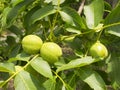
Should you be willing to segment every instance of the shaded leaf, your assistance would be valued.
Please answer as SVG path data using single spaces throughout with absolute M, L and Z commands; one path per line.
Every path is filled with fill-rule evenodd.
M 7 27 L 6 22 L 6 20 L 7 16 L 11 9 L 10 7 L 6 7 L 3 12 L 2 14 L 1 23 L 3 27 Z
M 12 36 L 7 35 L 7 37 L 6 41 L 10 48 L 12 48 L 16 43 L 15 38 L 16 37 Z
M 88 68 L 82 68 L 82 69 L 79 69 L 79 71 L 77 72 L 80 78 L 85 82 L 86 82 L 92 89 L 94 89 L 94 90 L 106 90 L 105 83 L 102 78 L 98 73 Z M 79 73 L 78 72 L 79 72 Z
M 56 12 L 55 8 L 53 7 L 55 6 L 49 5 L 47 6 L 46 6 L 37 10 L 38 11 L 34 12 L 30 19 L 30 25 L 35 23 L 37 21 L 47 16 Z
M 103 18 L 104 8 L 104 0 L 92 0 L 92 1 L 84 6 L 84 12 L 86 19 L 86 21 L 88 28 L 92 29 L 98 25 L 102 19 Z
M 111 11 L 112 9 L 112 8 L 111 4 L 105 1 L 104 2 L 105 10 Z
M 14 64 L 13 63 L 3 62 L 5 63 L 0 63 L 0 71 L 3 72 L 7 72 L 14 73 L 15 69 Z
M 14 6 L 23 1 L 25 0 L 11 0 L 12 7 L 13 6 Z
M 78 77 L 76 77 L 76 74 L 72 72 L 68 73 L 66 76 L 68 77 L 66 77 L 68 80 L 68 85 L 69 85 L 75 90 L 77 85 L 76 84 L 76 83 L 78 79 Z
M 35 0 L 25 0 L 21 2 L 12 8 L 9 12 L 6 18 L 6 22 L 8 26 L 11 25 L 17 16 L 17 15 L 21 13 L 21 11 L 23 11 L 27 5 L 28 5 L 34 1 Z
M 105 26 L 108 25 L 120 22 L 120 5 L 119 5 L 110 12 L 112 13 L 108 13 L 110 14 L 105 18 L 105 23 L 104 21 Z M 109 26 L 111 27 L 106 28 L 106 32 L 117 36 L 120 37 L 120 23 L 113 26 Z
M 38 72 L 42 75 L 48 78 L 53 79 L 53 77 L 50 66 L 49 65 L 46 60 L 45 62 L 42 58 L 39 57 L 37 58 L 31 62 L 31 66 Z
M 22 87 L 22 90 L 45 90 L 41 84 L 36 78 L 36 77 L 33 76 L 29 73 L 25 71 L 22 71 L 18 73 L 15 78 L 14 82 L 15 90 L 20 90 Z
M 37 26 L 37 24 L 36 23 L 31 25 L 30 24 L 30 19 L 34 12 L 35 13 L 40 7 L 37 6 L 33 8 L 29 11 L 27 13 L 24 18 L 23 25 L 26 30 L 26 34 L 29 34 L 36 30 Z
M 18 44 L 14 44 L 16 45 L 11 49 L 11 54 L 10 52 L 9 58 L 14 57 L 18 54 L 21 48 L 21 45 L 17 43 Z
M 98 60 L 96 60 L 91 57 L 83 57 L 85 58 L 80 58 L 73 60 L 72 60 L 67 64 L 65 64 L 58 68 L 56 72 L 57 72 L 70 69 L 80 67 L 87 65 L 88 65 L 97 61 Z
M 66 84 L 65 86 L 63 86 L 63 88 L 62 88 L 63 90 L 75 90 L 70 85 Z M 65 87 L 65 88 L 64 88 Z
M 111 58 L 111 60 L 108 64 L 108 72 L 112 80 L 112 82 L 116 83 L 120 88 L 120 71 L 119 73 L 120 65 L 120 57 L 115 56 Z
M 21 28 L 20 30 L 17 26 L 13 25 L 8 29 L 11 31 L 11 32 L 17 35 L 22 35 L 22 33 Z

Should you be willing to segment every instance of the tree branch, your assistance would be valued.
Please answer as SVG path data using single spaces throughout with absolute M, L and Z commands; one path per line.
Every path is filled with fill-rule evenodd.
M 82 0 L 81 4 L 78 10 L 78 11 L 79 16 L 82 12 L 84 6 L 85 0 Z

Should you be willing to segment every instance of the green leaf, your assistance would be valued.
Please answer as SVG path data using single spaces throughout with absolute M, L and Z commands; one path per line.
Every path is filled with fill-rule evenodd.
M 11 35 L 12 36 L 8 35 L 7 36 L 6 42 L 9 46 L 11 50 L 12 46 L 13 48 L 16 43 L 15 38 L 15 37 Z
M 37 21 L 51 14 L 54 14 L 56 11 L 54 7 L 55 6 L 49 5 L 46 6 L 37 10 L 35 11 L 37 12 L 34 12 L 30 19 L 30 25 L 35 23 Z
M 108 72 L 111 78 L 112 82 L 116 83 L 120 88 L 120 71 L 119 73 L 120 65 L 120 57 L 114 56 L 114 58 L 113 56 L 108 64 Z
M 22 35 L 22 30 L 17 27 L 18 26 L 13 25 L 9 28 L 8 28 L 11 32 L 17 35 Z
M 76 84 L 76 83 L 78 79 L 78 77 L 76 77 L 76 73 L 70 72 L 66 75 L 66 77 L 68 81 L 68 85 L 69 85 L 75 90 L 77 85 Z
M 78 34 L 82 33 L 81 32 L 80 30 L 74 27 L 69 27 L 65 29 L 69 32 L 70 32 Z
M 19 54 L 15 57 L 9 59 L 8 62 L 11 62 L 19 60 L 22 61 L 27 61 L 31 58 L 30 55 L 26 54 L 27 53 L 23 52 Z
M 37 78 L 33 76 L 29 73 L 25 71 L 22 71 L 18 73 L 15 78 L 14 81 L 15 90 L 21 90 L 22 87 L 22 90 L 45 90 L 41 84 L 38 80 L 39 79 L 35 79 Z
M 77 72 L 80 78 L 85 82 L 86 82 L 91 88 L 95 90 L 106 90 L 105 83 L 102 78 L 98 73 L 90 69 L 90 68 L 82 68 L 82 69 L 79 69 L 79 71 Z M 78 72 L 79 72 L 79 73 Z
M 13 48 L 12 48 L 10 53 L 9 58 L 14 57 L 18 54 L 21 48 L 21 45 L 17 43 L 18 44 L 15 44 Z
M 5 82 L 2 80 L 0 80 L 0 89 L 2 88 L 2 84 Z
M 14 64 L 13 63 L 3 62 L 5 63 L 0 63 L 0 71 L 3 72 L 7 72 L 14 73 L 15 69 Z
M 92 0 L 92 1 L 84 6 L 84 12 L 86 19 L 86 21 L 88 28 L 93 29 L 94 28 L 99 24 L 103 17 L 104 9 L 104 0 Z
M 73 60 L 72 60 L 67 64 L 65 64 L 58 68 L 56 72 L 57 72 L 70 69 L 84 66 L 88 65 L 97 61 L 98 60 L 96 60 L 91 57 L 83 57 L 85 58 L 80 58 Z
M 50 79 L 49 79 L 47 80 L 43 83 L 43 84 L 46 89 L 47 90 L 55 90 L 55 88 L 56 82 Z
M 39 57 L 37 58 L 31 62 L 31 66 L 38 72 L 42 75 L 48 78 L 53 79 L 53 77 L 51 69 L 48 63 L 46 62 L 48 61 L 45 61 L 41 58 Z
M 106 9 L 108 13 L 109 12 L 113 9 L 112 8 L 111 4 L 106 1 L 104 1 L 105 11 Z
M 59 13 L 60 13 L 61 17 L 63 20 L 64 21 L 69 24 L 73 26 L 75 26 L 76 25 L 76 27 L 83 28 L 81 29 L 86 29 L 86 26 L 83 20 L 75 10 L 69 7 L 63 7 Z M 77 23 L 77 25 L 75 24 Z
M 48 3 L 52 2 L 53 5 L 57 5 L 61 4 L 66 0 L 46 0 L 43 2 Z
M 12 8 L 8 13 L 7 17 L 6 18 L 6 22 L 8 26 L 11 25 L 16 18 L 18 14 L 19 14 L 24 10 L 26 6 L 33 2 L 35 0 L 25 0 L 21 2 Z
M 48 3 L 52 2 L 52 0 L 46 0 L 43 2 Z
M 14 6 L 23 1 L 25 0 L 11 0 L 12 7 L 13 6 Z
M 37 24 L 36 23 L 31 25 L 30 25 L 29 21 L 30 23 L 30 19 L 34 12 L 35 13 L 40 7 L 37 6 L 33 8 L 29 11 L 27 13 L 24 18 L 23 25 L 26 30 L 26 34 L 30 34 L 31 33 L 37 29 Z
M 11 9 L 10 7 L 6 7 L 3 12 L 2 14 L 1 23 L 3 27 L 7 27 L 6 20 L 7 16 Z
M 64 21 L 69 24 L 72 25 L 74 25 L 74 22 L 72 17 L 64 11 L 61 11 L 59 12 L 63 20 Z
M 52 0 L 52 4 L 54 5 L 58 5 L 63 3 L 65 0 Z
M 63 86 L 62 90 L 74 90 L 70 85 L 66 84 L 67 85 Z M 65 87 L 65 88 L 64 89 L 64 87 Z
M 106 28 L 106 32 L 117 36 L 120 37 L 120 5 L 119 5 L 111 11 L 111 13 L 109 13 L 109 15 L 105 18 L 105 22 L 104 23 L 106 27 L 106 25 L 111 25 L 111 24 L 118 23 L 118 24 L 115 25 L 114 26 L 110 26 L 110 27 Z M 119 22 L 119 23 L 118 23 Z

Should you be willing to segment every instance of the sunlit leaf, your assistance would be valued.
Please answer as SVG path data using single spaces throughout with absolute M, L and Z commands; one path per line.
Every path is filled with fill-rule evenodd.
M 53 1 L 51 0 L 44 0 L 45 3 L 49 3 Z
M 57 5 L 61 4 L 66 0 L 52 0 L 53 5 Z
M 60 11 L 60 14 L 63 20 L 64 21 L 69 24 L 74 25 L 74 22 L 72 17 L 68 14 L 63 11 Z
M 72 60 L 67 64 L 62 65 L 62 66 L 57 69 L 57 72 L 70 69 L 80 67 L 91 64 L 92 63 L 96 62 L 96 60 L 90 57 L 83 57 L 85 58 L 80 58 L 73 60 Z
M 22 61 L 27 61 L 31 58 L 30 55 L 26 54 L 27 53 L 23 52 L 19 54 L 15 57 L 9 59 L 8 62 L 11 62 L 19 60 Z
M 49 79 L 47 80 L 43 83 L 43 84 L 46 89 L 47 90 L 55 90 L 55 88 L 56 82 L 53 80 Z
M 52 74 L 51 69 L 48 63 L 41 58 L 39 57 L 37 58 L 31 62 L 31 66 L 38 72 L 42 75 L 48 78 L 53 79 L 53 75 Z
M 15 78 L 14 82 L 15 90 L 21 90 L 19 89 L 26 90 L 45 90 L 41 84 L 36 78 L 36 77 L 33 76 L 29 73 L 25 71 L 22 71 L 18 73 Z
M 0 80 L 0 89 L 2 88 L 2 84 L 5 82 L 2 80 Z
M 52 2 L 53 5 L 57 5 L 61 4 L 66 0 L 46 0 L 43 2 L 48 3 Z
M 69 32 L 80 34 L 82 32 L 78 29 L 73 27 L 69 27 L 65 29 Z
M 89 85 L 92 89 L 97 90 L 106 90 L 105 83 L 102 78 L 98 73 L 94 71 L 89 68 L 82 68 L 81 70 L 80 68 L 78 72 L 77 72 L 80 78 Z
M 15 69 L 14 64 L 13 63 L 3 62 L 5 63 L 0 63 L 0 71 L 3 72 L 7 72 L 14 73 Z
M 88 1 L 88 5 L 87 3 L 84 7 L 84 12 L 86 19 L 86 21 L 88 28 L 92 29 L 98 25 L 102 19 L 103 18 L 104 6 L 104 0 L 90 0 L 92 1 Z M 90 2 L 91 3 L 89 3 L 89 2 Z
M 63 20 L 64 21 L 69 24 L 73 26 L 76 24 L 78 24 L 75 26 L 83 29 L 86 29 L 86 26 L 82 18 L 81 19 L 81 15 L 80 17 L 79 14 L 73 9 L 69 7 L 63 7 L 60 12 L 60 14 Z

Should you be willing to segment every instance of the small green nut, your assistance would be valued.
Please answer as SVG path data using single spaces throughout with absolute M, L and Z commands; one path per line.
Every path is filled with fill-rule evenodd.
M 52 64 L 58 61 L 60 56 L 62 55 L 62 50 L 60 46 L 53 42 L 47 42 L 43 44 L 40 51 L 41 57 L 49 63 Z
M 107 46 L 105 46 L 101 43 L 99 41 L 95 43 L 91 46 L 90 51 L 91 56 L 96 57 L 94 58 L 99 58 L 103 59 L 107 57 L 108 55 L 108 51 L 106 47 Z
M 35 35 L 29 35 L 25 36 L 22 40 L 22 47 L 24 51 L 28 54 L 36 54 L 40 52 L 41 47 L 43 43 L 42 39 L 39 37 Z

